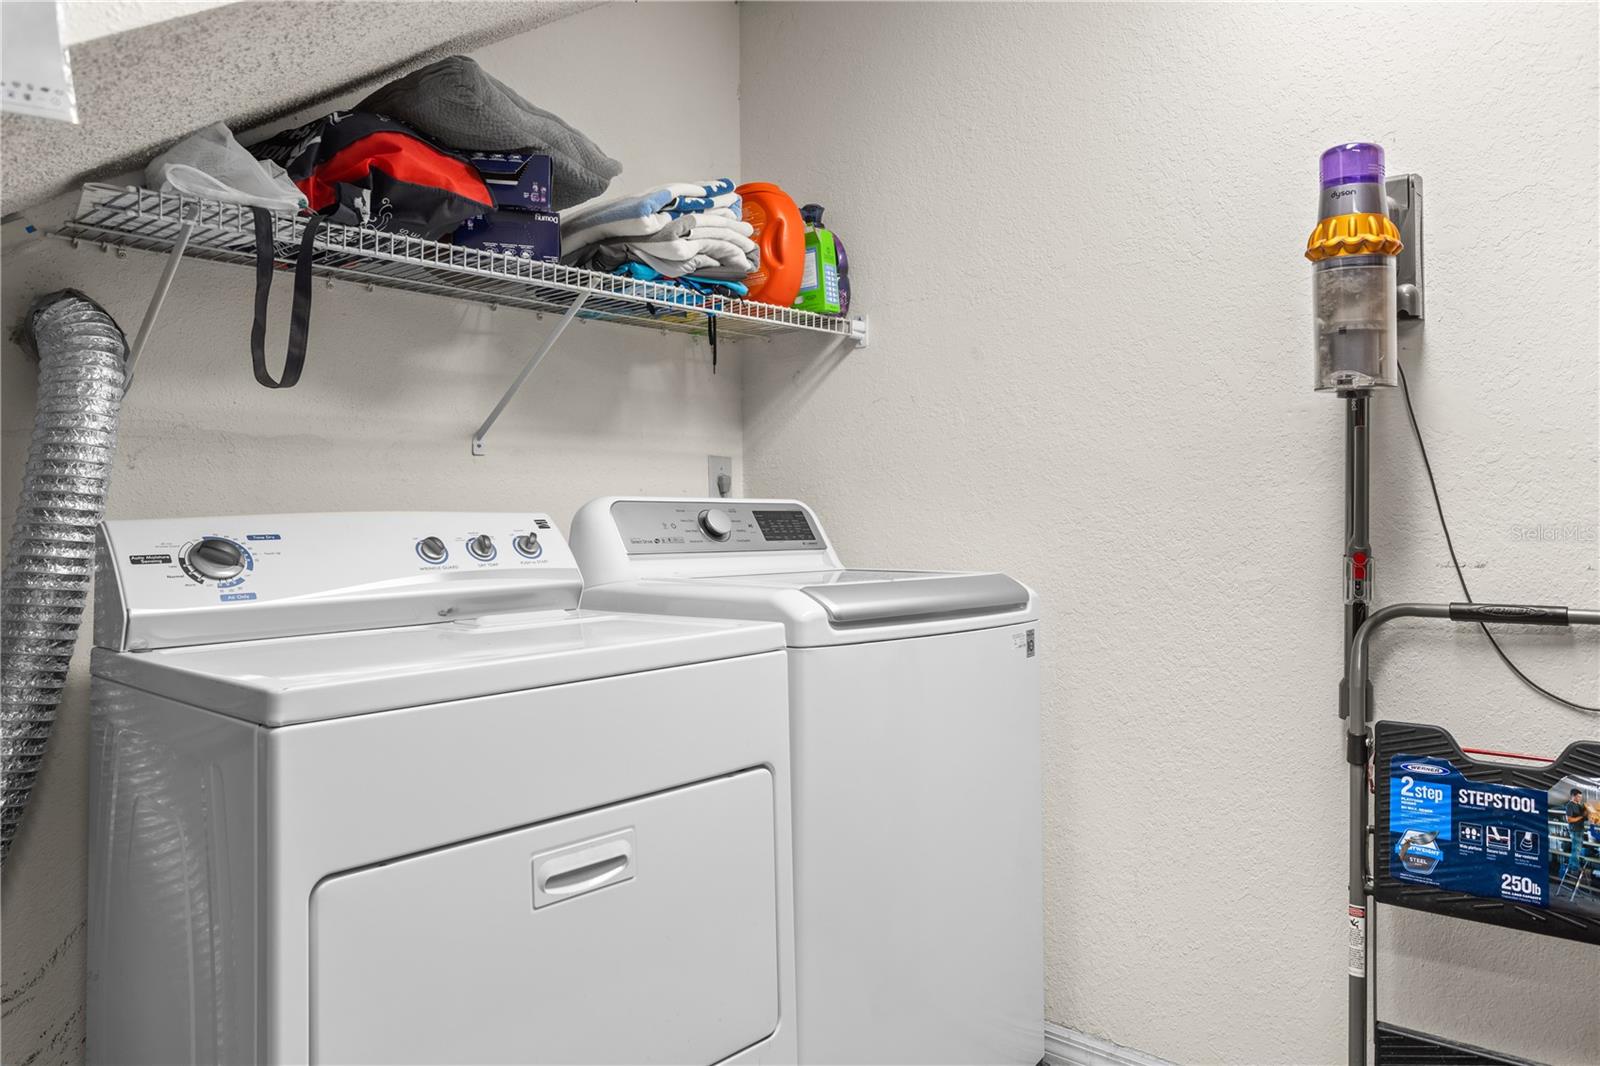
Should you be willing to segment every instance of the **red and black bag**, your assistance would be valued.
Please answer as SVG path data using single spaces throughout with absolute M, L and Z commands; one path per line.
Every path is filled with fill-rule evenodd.
M 492 209 L 494 198 L 474 167 L 464 158 L 439 148 L 408 127 L 378 114 L 336 112 L 252 146 L 253 155 L 277 163 L 308 198 L 310 209 L 333 222 L 434 239 L 453 232 L 464 220 Z
M 274 262 L 273 217 L 263 209 L 254 209 L 257 250 L 256 314 L 251 336 L 254 376 L 264 386 L 281 389 L 295 384 L 303 367 L 308 333 L 315 234 L 324 220 L 434 240 L 453 232 L 464 220 L 491 210 L 494 198 L 474 167 L 462 157 L 439 148 L 404 125 L 375 113 L 335 112 L 250 147 L 254 156 L 277 163 L 308 198 L 309 209 L 318 216 L 307 222 L 295 268 L 295 290 L 287 355 L 282 377 L 274 381 L 264 362 L 265 318 Z

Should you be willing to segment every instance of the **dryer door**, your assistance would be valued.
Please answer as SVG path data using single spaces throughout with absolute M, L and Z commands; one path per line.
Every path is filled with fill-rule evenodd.
M 771 1035 L 778 1023 L 778 979 L 772 775 L 757 769 L 329 878 L 311 896 L 312 1057 L 318 1063 L 711 1063 Z

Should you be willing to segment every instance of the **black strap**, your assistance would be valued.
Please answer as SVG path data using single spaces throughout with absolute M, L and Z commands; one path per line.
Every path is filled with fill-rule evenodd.
M 312 215 L 306 223 L 296 264 L 291 319 L 286 357 L 281 378 L 275 381 L 267 369 L 265 354 L 266 317 L 275 261 L 272 214 L 263 208 L 253 208 L 256 245 L 256 284 L 254 318 L 251 334 L 252 365 L 255 379 L 267 388 L 288 388 L 296 384 L 303 369 L 308 338 L 312 288 L 313 245 L 315 237 L 323 222 L 322 215 Z

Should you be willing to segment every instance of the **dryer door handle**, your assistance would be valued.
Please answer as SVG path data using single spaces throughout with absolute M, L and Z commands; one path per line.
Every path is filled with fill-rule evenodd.
M 634 831 L 632 827 L 596 838 L 592 838 L 537 855 L 533 858 L 534 904 L 535 909 L 591 892 L 600 888 L 630 880 L 635 876 Z

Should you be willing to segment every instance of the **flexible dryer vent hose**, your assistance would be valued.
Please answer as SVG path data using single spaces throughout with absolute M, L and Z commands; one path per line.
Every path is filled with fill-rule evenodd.
M 45 752 L 88 597 L 94 559 L 96 526 L 103 514 L 125 381 L 127 339 L 110 315 L 83 294 L 68 289 L 42 298 L 29 313 L 25 332 L 40 360 L 35 424 L 4 565 L 0 649 L 3 660 L 3 705 L 0 709 L 0 864 L 4 861 L 21 820 Z

